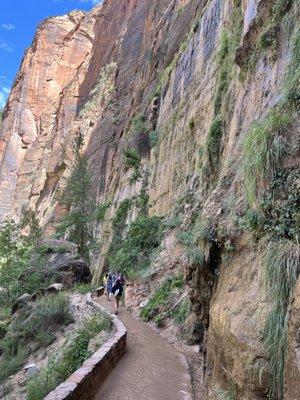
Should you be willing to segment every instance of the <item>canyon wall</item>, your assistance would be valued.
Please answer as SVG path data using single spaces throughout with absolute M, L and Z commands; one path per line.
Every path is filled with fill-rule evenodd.
M 105 0 L 102 6 L 95 7 L 90 13 L 75 12 L 63 17 L 50 18 L 40 25 L 33 43 L 26 53 L 3 114 L 0 133 L 0 217 L 19 217 L 25 208 L 34 210 L 42 225 L 50 230 L 60 218 L 63 211 L 58 194 L 72 170 L 74 137 L 80 132 L 85 140 L 85 150 L 92 179 L 91 195 L 98 204 L 108 204 L 105 219 L 95 227 L 100 242 L 93 263 L 95 282 L 99 279 L 105 265 L 105 255 L 113 235 L 112 220 L 124 199 L 137 199 L 147 192 L 149 214 L 181 219 L 174 231 L 197 231 L 193 245 L 203 254 L 203 263 L 182 256 L 180 268 L 184 271 L 195 318 L 202 326 L 208 396 L 218 400 L 221 392 L 239 399 L 267 399 L 272 373 L 262 333 L 274 304 L 266 290 L 263 262 L 267 233 L 290 239 L 298 235 L 279 231 L 281 227 L 270 224 L 259 235 L 256 230 L 260 195 L 271 179 L 266 158 L 265 170 L 255 182 L 250 179 L 250 189 L 245 185 L 245 142 L 258 121 L 268 121 L 264 126 L 267 144 L 271 148 L 271 130 L 277 130 L 290 150 L 284 152 L 281 162 L 289 178 L 288 188 L 300 188 L 296 172 L 299 165 L 299 140 L 298 98 L 290 100 L 288 112 L 293 122 L 276 121 L 283 111 L 287 88 L 286 78 L 295 61 L 299 19 L 299 5 L 298 1 L 252 0 Z M 291 311 L 287 357 L 288 365 L 292 365 L 294 379 L 286 375 L 286 398 L 290 400 L 297 398 L 300 363 L 296 355 L 299 331 L 296 301 Z M 126 164 L 125 149 L 131 149 L 140 156 L 139 175 L 134 179 L 134 170 Z M 127 224 L 138 215 L 136 201 L 127 215 Z M 248 195 L 254 183 L 259 187 L 251 201 Z M 248 160 L 250 164 L 262 147 L 257 147 Z M 269 221 L 278 219 L 278 209 L 269 215 Z M 254 138 L 253 146 L 260 146 L 263 140 Z M 174 240 L 174 254 L 178 248 L 178 240 Z M 257 173 L 253 163 L 253 177 Z

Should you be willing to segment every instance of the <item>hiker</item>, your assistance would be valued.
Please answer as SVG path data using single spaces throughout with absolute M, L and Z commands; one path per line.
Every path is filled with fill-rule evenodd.
M 123 274 L 123 273 L 118 274 L 120 273 L 117 274 L 117 279 L 119 279 L 121 283 L 121 284 L 124 288 L 125 282 L 125 278 Z
M 118 278 L 120 281 L 123 288 L 123 292 L 121 297 L 123 308 L 125 305 L 125 277 L 123 273 L 121 273 Z
M 122 295 L 123 291 L 123 287 L 120 280 L 118 279 L 117 279 L 114 286 L 113 285 L 112 292 L 114 296 L 115 302 L 115 314 L 119 313 L 118 312 L 119 305 L 120 299 Z
M 107 282 L 107 294 L 109 302 L 111 298 L 111 296 L 113 285 L 113 278 L 111 273 L 108 273 Z
M 108 274 L 107 272 L 103 278 L 104 294 L 107 294 L 108 293 L 107 288 Z

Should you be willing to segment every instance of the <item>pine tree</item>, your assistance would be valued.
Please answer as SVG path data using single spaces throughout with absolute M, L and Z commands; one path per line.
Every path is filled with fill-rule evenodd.
M 58 235 L 63 235 L 69 240 L 77 244 L 78 245 L 79 253 L 87 260 L 89 260 L 89 245 L 93 240 L 93 235 L 90 228 L 91 223 L 94 219 L 95 209 L 95 204 L 90 196 L 91 182 L 91 177 L 89 172 L 87 158 L 82 152 L 83 142 L 83 138 L 81 134 L 76 137 L 74 146 L 75 156 L 75 161 L 72 173 L 68 180 L 60 198 L 61 203 L 66 206 L 68 213 L 63 219 L 57 230 Z

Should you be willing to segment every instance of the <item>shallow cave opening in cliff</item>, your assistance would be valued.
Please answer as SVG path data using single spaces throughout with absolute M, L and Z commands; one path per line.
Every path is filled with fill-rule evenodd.
M 146 157 L 149 155 L 150 151 L 150 145 L 149 134 L 146 132 L 142 132 L 135 137 L 135 145 L 137 149 L 138 153 L 141 157 Z
M 207 260 L 207 266 L 211 273 L 212 273 L 215 277 L 218 272 L 221 261 L 222 247 L 219 242 L 217 240 L 210 242 L 210 245 Z

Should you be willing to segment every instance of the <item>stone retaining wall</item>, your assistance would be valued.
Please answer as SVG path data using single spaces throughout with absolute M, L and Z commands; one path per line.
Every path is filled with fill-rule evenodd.
M 64 382 L 46 396 L 43 400 L 91 400 L 96 393 L 99 387 L 118 361 L 126 352 L 126 339 L 127 333 L 124 325 L 115 315 L 110 314 L 115 330 L 114 335 L 97 351 L 87 360 L 83 363 L 81 367 L 76 371 Z M 108 312 L 105 309 L 91 299 L 90 293 L 87 297 L 88 304 L 100 310 Z

